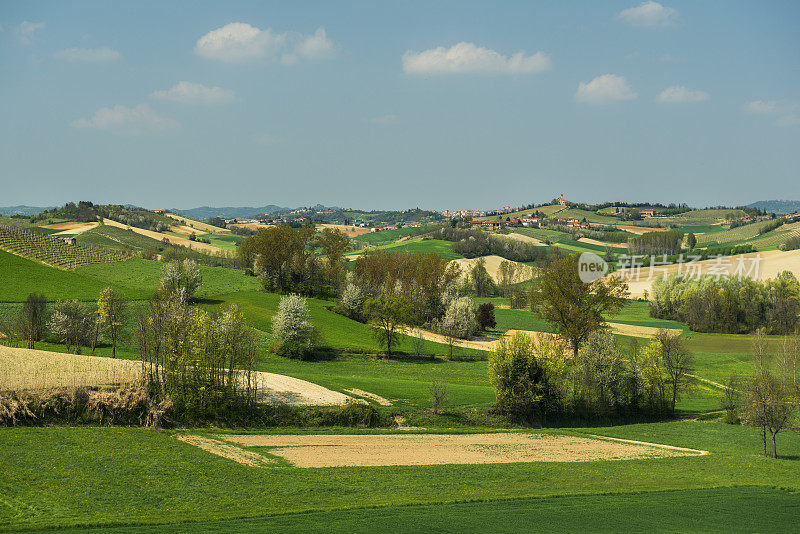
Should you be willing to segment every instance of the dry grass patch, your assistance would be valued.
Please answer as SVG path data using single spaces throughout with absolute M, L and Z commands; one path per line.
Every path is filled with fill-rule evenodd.
M 361 227 L 356 227 L 347 225 L 329 224 L 318 224 L 317 227 L 320 228 L 326 228 L 337 229 L 344 233 L 347 237 L 351 238 L 366 234 L 371 232 L 371 228 Z
M 183 246 L 198 251 L 227 256 L 229 252 L 217 247 L 211 245 L 190 240 L 186 238 L 174 236 L 162 233 L 130 226 L 109 219 L 105 219 L 104 224 L 132 231 L 141 235 L 160 241 L 167 240 L 170 244 Z
M 488 273 L 496 283 L 500 281 L 500 264 L 505 261 L 510 261 L 497 255 L 490 255 L 479 258 L 466 259 L 468 258 L 457 259 L 452 261 L 460 266 L 464 275 L 466 275 L 471 272 L 475 265 L 480 259 L 484 259 L 484 265 Z M 533 267 L 517 262 L 510 262 L 518 265 L 523 274 L 517 282 L 528 280 L 534 277 L 535 272 Z
M 42 228 L 54 229 L 55 230 L 61 230 L 53 235 L 77 235 L 99 226 L 100 222 L 69 222 L 65 223 L 60 223 L 42 226 Z
M 176 438 L 181 441 L 198 447 L 208 452 L 237 462 L 238 463 L 254 467 L 261 467 L 274 464 L 275 461 L 258 453 L 242 449 L 236 446 L 213 439 L 194 435 L 177 435 Z
M 0 390 L 37 390 L 68 387 L 99 386 L 122 384 L 130 384 L 138 382 L 141 375 L 141 364 L 133 361 L 91 356 L 58 353 L 46 351 L 0 346 Z
M 493 433 L 448 435 L 426 434 L 340 435 L 226 435 L 219 438 L 247 447 L 267 447 L 270 455 L 281 456 L 294 466 L 304 468 L 327 467 L 515 463 L 520 462 L 569 462 L 611 460 L 623 460 L 702 455 L 707 452 L 649 443 L 594 437 L 580 437 L 542 433 Z
M 388 406 L 392 405 L 392 402 L 385 398 L 373 393 L 358 389 L 346 389 L 345 391 L 350 394 L 358 397 L 362 397 L 373 401 L 382 406 Z

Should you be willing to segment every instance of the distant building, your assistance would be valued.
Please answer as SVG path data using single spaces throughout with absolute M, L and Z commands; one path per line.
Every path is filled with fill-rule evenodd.
M 640 211 L 640 213 L 641 217 L 646 218 L 654 217 L 655 215 L 655 210 L 653 209 L 644 209 Z
M 558 204 L 562 206 L 566 206 L 567 202 L 564 198 L 563 194 L 563 192 L 557 200 Z

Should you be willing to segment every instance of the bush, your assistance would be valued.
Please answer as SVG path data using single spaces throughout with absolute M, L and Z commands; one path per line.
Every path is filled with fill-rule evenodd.
M 277 344 L 276 350 L 278 354 L 292 358 L 306 359 L 312 355 L 316 342 L 316 332 L 310 321 L 306 300 L 298 295 L 291 294 L 281 298 L 278 311 L 273 318 L 273 331 Z
M 441 324 L 441 331 L 448 337 L 466 339 L 471 337 L 476 333 L 478 326 L 473 299 L 469 297 L 461 297 L 451 301 L 448 306 Z
M 494 310 L 495 306 L 491 303 L 482 303 L 478 308 L 476 318 L 479 328 L 484 331 L 488 329 L 496 327 L 496 323 Z

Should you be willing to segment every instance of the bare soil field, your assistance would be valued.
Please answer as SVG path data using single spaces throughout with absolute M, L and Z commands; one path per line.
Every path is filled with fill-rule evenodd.
M 526 462 L 567 462 L 644 459 L 704 455 L 706 451 L 666 446 L 658 444 L 596 437 L 580 437 L 542 433 L 506 433 L 444 435 L 438 434 L 327 435 L 219 435 L 219 439 L 247 447 L 265 447 L 270 455 L 282 457 L 296 467 L 305 468 L 368 466 L 433 465 L 450 464 L 492 464 Z M 250 465 L 254 458 L 238 459 L 239 453 L 214 445 L 203 444 L 204 450 Z
M 509 261 L 499 256 L 493 255 L 481 257 L 485 260 L 485 268 L 495 282 L 499 282 L 499 272 L 500 264 L 504 261 Z M 462 268 L 462 273 L 469 273 L 480 258 L 469 259 L 463 258 L 461 259 L 451 260 Z M 534 268 L 517 262 L 512 262 L 522 267 L 523 277 L 516 282 L 528 280 L 534 277 Z
M 392 402 L 385 398 L 373 393 L 358 389 L 347 389 L 346 392 L 350 394 L 358 397 L 362 397 L 373 401 L 383 406 L 388 406 L 392 405 Z
M 271 224 L 255 223 L 238 223 L 234 224 L 227 225 L 231 227 L 245 228 L 251 230 L 258 230 L 262 228 L 267 228 L 275 226 Z
M 646 233 L 653 232 L 667 231 L 667 228 L 662 228 L 656 227 L 652 228 L 640 226 L 624 225 L 615 225 L 618 229 L 639 235 L 642 235 Z
M 699 269 L 702 275 L 715 275 L 719 273 L 736 274 L 736 269 L 742 265 L 746 274 L 754 264 L 758 264 L 758 271 L 757 276 L 748 276 L 759 280 L 774 279 L 781 271 L 791 271 L 796 277 L 800 277 L 800 250 L 786 251 L 774 250 L 724 257 L 719 259 L 711 259 L 692 263 L 691 269 L 688 264 L 674 264 L 666 266 L 645 267 L 640 269 L 637 276 L 636 269 L 623 269 L 607 276 L 621 276 L 628 282 L 631 298 L 643 298 L 645 291 L 652 296 L 652 285 L 655 279 L 680 272 L 687 273 L 696 273 L 693 269 Z
M 192 228 L 188 226 L 182 225 L 175 225 L 170 227 L 170 231 L 184 235 L 188 236 L 192 234 L 199 235 L 203 235 L 209 233 L 199 229 Z
M 257 380 L 259 391 L 259 402 L 267 404 L 280 404 L 296 406 L 309 405 L 313 406 L 332 405 L 342 405 L 355 400 L 348 395 L 325 388 L 317 384 L 288 376 L 264 372 L 257 372 Z
M 245 450 L 233 445 L 209 438 L 195 435 L 177 435 L 176 438 L 181 441 L 200 448 L 206 451 L 219 456 L 233 460 L 241 464 L 253 467 L 260 467 L 276 463 L 271 459 L 255 452 Z
M 320 224 L 316 227 L 322 228 L 326 228 L 337 229 L 343 232 L 347 237 L 351 238 L 366 234 L 371 232 L 371 228 L 366 228 L 350 226 L 346 225 L 330 224 Z
M 620 243 L 610 243 L 583 237 L 577 241 L 584 243 L 606 247 L 628 248 L 628 242 Z
M 55 229 L 53 230 L 61 230 L 53 235 L 77 235 L 96 227 L 101 223 L 97 222 L 68 222 L 66 223 L 60 223 L 42 226 L 42 228 Z
M 169 213 L 163 214 L 168 217 L 180 222 L 183 225 L 194 229 L 210 233 L 219 233 L 226 232 L 226 230 L 213 225 L 192 219 L 189 219 L 180 215 Z
M 186 247 L 195 250 L 215 254 L 227 255 L 229 252 L 222 249 L 208 244 L 191 241 L 189 239 L 170 235 L 153 231 L 130 226 L 109 219 L 105 219 L 104 224 L 124 229 L 129 229 L 136 233 L 161 241 L 167 239 L 169 243 Z
M 505 236 L 513 239 L 538 246 L 544 246 L 545 243 L 535 238 L 521 234 L 517 233 L 510 233 Z

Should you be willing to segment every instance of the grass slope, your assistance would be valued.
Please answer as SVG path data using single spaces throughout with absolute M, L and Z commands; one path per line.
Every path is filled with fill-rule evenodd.
M 798 509 L 798 495 L 772 490 L 800 491 L 800 436 L 793 434 L 778 435 L 782 460 L 759 458 L 760 434 L 756 429 L 713 423 L 677 422 L 540 432 L 545 433 L 591 433 L 709 450 L 711 454 L 698 457 L 644 460 L 499 464 L 298 469 L 290 467 L 252 469 L 172 439 L 172 432 L 143 429 L 82 427 L 9 428 L 0 433 L 3 475 L 0 485 L 0 530 L 65 527 L 184 523 L 187 519 L 203 522 L 292 513 L 333 512 L 334 521 L 347 521 L 346 517 L 368 521 L 369 512 L 343 512 L 352 508 L 442 504 L 458 502 L 561 497 L 570 500 L 496 502 L 484 509 L 520 509 L 529 515 L 545 509 L 545 526 L 554 521 L 570 521 L 568 510 L 576 509 L 576 525 L 582 517 L 612 526 L 624 519 L 626 529 L 658 519 L 658 529 L 673 521 L 677 530 L 698 530 L 705 524 L 722 531 L 757 523 L 775 531 L 794 530 Z M 436 508 L 445 524 L 470 518 L 467 506 L 449 505 Z M 637 503 L 661 513 L 654 515 L 639 512 L 630 517 L 623 511 L 637 508 Z M 502 524 L 530 529 L 532 525 L 506 516 Z M 316 524 L 315 517 L 294 516 L 297 526 Z M 740 486 L 758 487 L 736 496 L 735 489 L 713 490 Z M 776 513 L 769 518 L 753 503 L 762 503 Z M 421 521 L 433 521 L 434 510 L 419 513 Z M 634 493 L 658 492 L 642 499 Z M 603 498 L 601 494 L 619 495 L 618 499 Z
M 30 293 L 42 293 L 49 301 L 70 299 L 95 300 L 106 285 L 115 285 L 128 299 L 146 298 L 146 291 L 116 284 L 86 276 L 78 270 L 72 271 L 61 270 L 24 258 L 0 250 L 0 272 L 2 279 L 0 286 L 0 302 L 23 302 Z M 126 271 L 134 261 L 128 261 L 111 264 L 94 264 L 98 271 L 109 270 Z

